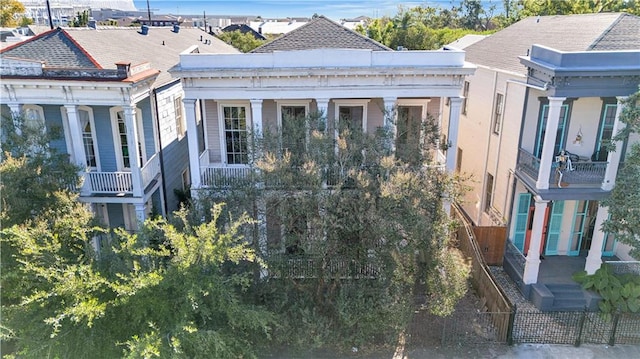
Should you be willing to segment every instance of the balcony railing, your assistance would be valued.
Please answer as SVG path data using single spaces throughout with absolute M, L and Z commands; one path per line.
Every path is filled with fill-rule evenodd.
M 599 187 L 603 182 L 608 162 L 574 161 L 569 164 L 564 165 L 561 170 L 558 162 L 552 162 L 549 180 L 550 188 L 564 187 L 563 183 L 567 185 L 581 185 L 589 187 Z M 517 169 L 532 179 L 533 181 L 537 181 L 539 170 L 540 172 L 540 161 L 537 157 L 523 149 L 519 149 Z
M 135 184 L 134 184 L 131 172 L 123 171 L 115 172 L 84 172 L 84 181 L 83 192 L 87 192 L 90 194 L 133 194 Z M 142 187 L 141 192 L 160 174 L 160 163 L 158 154 L 154 154 L 147 162 L 141 170 Z
M 252 168 L 246 167 L 221 167 L 209 166 L 207 167 L 201 167 L 201 182 L 203 186 L 215 188 L 229 188 L 235 186 L 245 185 L 254 179 L 254 172 Z
M 379 276 L 380 269 L 379 265 L 370 260 L 360 261 L 343 258 L 332 258 L 324 259 L 320 257 L 304 255 L 298 256 L 277 255 L 267 259 L 268 267 L 271 276 L 275 278 L 317 278 L 321 272 L 326 277 L 342 279 L 373 279 Z

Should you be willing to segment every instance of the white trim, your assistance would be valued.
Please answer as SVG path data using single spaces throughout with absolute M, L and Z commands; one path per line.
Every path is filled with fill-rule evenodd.
M 362 129 L 365 133 L 367 129 L 367 124 L 368 104 L 370 101 L 370 99 L 362 99 L 364 100 L 356 99 L 350 99 L 346 100 L 340 99 L 334 99 L 333 101 L 335 105 L 334 110 L 334 121 L 339 120 L 339 111 L 340 107 L 347 107 L 351 106 L 353 107 L 358 106 L 362 106 L 363 108 Z
M 96 167 L 86 167 L 96 171 L 101 171 L 100 152 L 98 148 L 97 136 L 94 117 L 93 110 L 90 106 L 77 106 L 76 111 L 78 119 L 79 121 L 80 119 L 79 111 L 86 111 L 89 116 L 90 125 L 91 129 L 91 133 L 96 161 Z M 61 112 L 66 144 L 68 153 L 69 153 L 73 159 L 74 153 L 68 121 L 69 121 L 67 112 L 65 106 L 60 106 Z M 79 126 L 81 130 L 81 135 L 84 135 L 84 128 L 80 122 Z M 84 138 L 80 138 L 82 144 L 84 147 Z M 85 150 L 85 162 L 87 154 Z
M 117 168 L 121 171 L 130 171 L 130 167 L 125 169 L 122 154 L 122 144 L 120 140 L 120 135 L 118 125 L 117 113 L 121 112 L 126 125 L 126 121 L 124 118 L 124 109 L 120 106 L 110 107 L 110 113 L 112 132 L 116 157 Z M 138 140 L 140 144 L 141 150 L 140 154 L 143 160 L 140 165 L 143 167 L 147 159 L 144 132 L 142 125 L 142 117 L 141 110 L 136 107 L 136 127 L 138 135 Z
M 247 133 L 247 139 L 252 128 L 248 127 L 252 124 L 251 106 L 249 101 L 218 101 L 217 104 L 218 121 L 220 141 L 220 153 L 221 161 L 225 166 L 234 167 L 245 167 L 249 164 L 227 164 L 227 157 L 225 129 L 224 108 L 227 107 L 244 107 L 246 116 L 245 123 L 245 130 Z M 246 151 L 251 151 L 248 147 Z
M 310 111 L 310 106 L 311 100 L 276 100 L 277 112 L 277 125 L 279 132 L 282 127 L 282 107 L 288 106 L 295 107 L 305 107 L 305 117 L 309 115 Z

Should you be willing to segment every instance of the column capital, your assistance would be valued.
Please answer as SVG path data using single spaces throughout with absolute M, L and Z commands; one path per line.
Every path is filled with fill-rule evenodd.
M 184 98 L 182 99 L 183 105 L 188 106 L 195 106 L 197 99 L 188 98 Z
M 624 101 L 625 101 L 630 97 L 628 96 L 616 96 L 616 97 L 618 104 L 619 104 Z
M 459 105 L 461 104 L 463 99 L 465 99 L 465 97 L 463 96 L 458 96 L 456 97 L 449 97 L 450 105 L 451 106 L 455 105 Z
M 263 99 L 251 99 L 249 100 L 252 107 L 261 106 L 262 106 L 263 102 Z
M 556 97 L 548 96 L 547 98 L 551 104 L 551 102 L 562 102 L 566 100 L 566 97 Z

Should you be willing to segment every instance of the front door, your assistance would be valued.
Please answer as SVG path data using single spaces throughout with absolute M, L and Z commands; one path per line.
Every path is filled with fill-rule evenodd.
M 575 208 L 572 233 L 568 254 L 571 256 L 578 256 L 581 251 L 586 251 L 590 249 L 592 239 L 594 233 L 597 229 L 595 227 L 595 223 L 598 206 L 598 201 L 593 201 L 586 200 L 582 201 L 578 201 Z

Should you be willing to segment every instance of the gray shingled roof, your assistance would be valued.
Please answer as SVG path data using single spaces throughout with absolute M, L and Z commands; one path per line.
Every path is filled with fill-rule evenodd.
M 8 56 L 34 60 L 44 61 L 47 67 L 78 68 L 95 68 L 116 69 L 116 62 L 129 62 L 135 65 L 149 61 L 151 68 L 162 71 L 155 82 L 157 86 L 170 82 L 173 77 L 166 71 L 179 63 L 179 54 L 193 45 L 198 45 L 200 53 L 238 53 L 239 51 L 231 46 L 197 28 L 181 28 L 178 33 L 173 32 L 173 27 L 151 27 L 147 36 L 138 32 L 139 28 L 129 27 L 113 27 L 96 29 L 84 28 L 67 28 L 63 30 L 59 28 L 32 38 L 2 51 L 2 56 Z
M 254 53 L 268 53 L 276 51 L 302 50 L 326 48 L 359 49 L 368 49 L 376 51 L 391 51 L 391 49 L 375 41 L 345 27 L 322 16 L 313 19 L 306 24 L 276 39 L 257 48 L 252 51 Z
M 600 38 L 595 41 L 587 50 L 599 51 L 640 49 L 640 17 L 627 14 L 622 14 L 612 25 L 611 27 L 604 32 Z
M 171 27 L 150 27 L 147 36 L 139 33 L 139 28 L 125 27 L 117 27 L 115 28 L 104 28 L 96 30 L 87 28 L 80 29 L 72 28 L 66 29 L 69 33 L 98 63 L 105 68 L 116 69 L 115 63 L 124 61 L 133 63 L 133 65 L 149 61 L 151 68 L 162 71 L 155 82 L 158 86 L 171 81 L 173 77 L 166 71 L 179 63 L 179 54 L 193 45 L 198 45 L 200 53 L 240 53 L 237 49 L 229 45 L 199 29 L 181 27 L 178 33 L 173 32 Z
M 100 66 L 94 62 L 88 54 L 76 43 L 72 39 L 66 32 L 58 28 L 39 35 L 10 47 L 3 49 L 1 53 L 2 57 L 10 57 L 44 62 L 46 67 L 75 68 L 99 68 Z
M 622 13 L 600 13 L 596 14 L 564 15 L 535 17 L 526 18 L 466 48 L 466 60 L 473 63 L 524 74 L 527 70 L 519 61 L 518 56 L 526 56 L 532 45 L 537 44 L 563 51 L 578 51 L 624 49 L 640 49 L 640 17 Z

